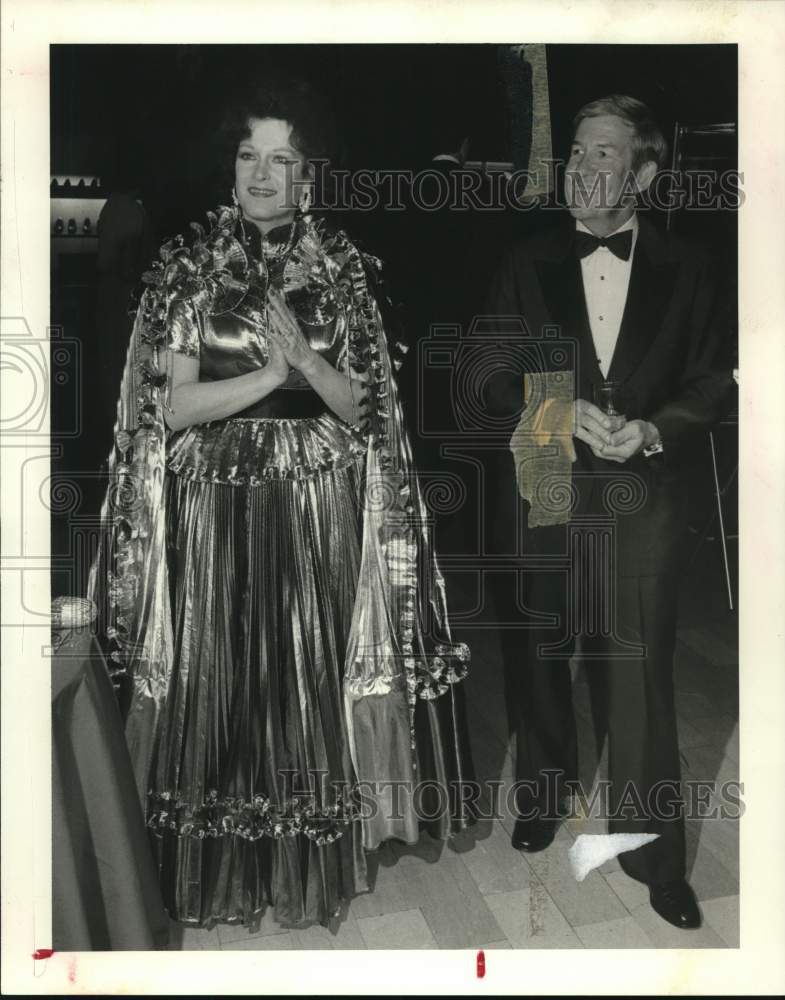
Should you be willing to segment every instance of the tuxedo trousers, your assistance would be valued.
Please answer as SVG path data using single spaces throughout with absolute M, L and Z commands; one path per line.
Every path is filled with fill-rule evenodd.
M 549 814 L 563 809 L 569 794 L 578 790 L 593 815 L 606 814 L 610 833 L 656 833 L 658 839 L 618 857 L 624 871 L 641 882 L 660 883 L 685 877 L 685 842 L 673 676 L 673 662 L 676 634 L 678 574 L 676 557 L 684 522 L 672 497 L 663 497 L 655 473 L 642 508 L 610 517 L 590 499 L 567 524 L 523 529 L 522 585 L 519 589 L 515 614 L 524 627 L 503 632 L 507 702 L 511 725 L 516 734 L 516 804 L 520 817 Z M 593 789 L 578 787 L 578 747 L 570 660 L 581 665 L 588 680 L 595 728 L 608 735 L 608 782 Z M 507 606 L 503 616 L 510 621 L 510 591 L 496 603 Z M 637 560 L 636 548 L 646 556 Z

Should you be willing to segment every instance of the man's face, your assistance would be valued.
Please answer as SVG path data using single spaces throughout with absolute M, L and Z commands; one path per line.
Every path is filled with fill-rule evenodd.
M 578 126 L 572 145 L 565 178 L 566 203 L 572 216 L 586 223 L 620 213 L 635 203 L 631 197 L 619 200 L 626 182 L 626 193 L 630 193 L 633 156 L 633 128 L 616 115 L 603 115 L 583 119 Z

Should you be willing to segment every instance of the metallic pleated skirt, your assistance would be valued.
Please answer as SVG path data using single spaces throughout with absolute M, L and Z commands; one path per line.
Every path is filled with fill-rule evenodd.
M 235 419 L 189 428 L 171 441 L 167 451 L 167 538 L 175 655 L 163 721 L 155 750 L 147 812 L 167 909 L 174 920 L 207 927 L 216 922 L 255 924 L 270 905 L 275 920 L 285 927 L 327 922 L 340 912 L 342 902 L 369 889 L 361 823 L 350 801 L 354 776 L 345 723 L 342 678 L 361 560 L 363 479 L 366 445 L 357 434 L 330 414 L 304 419 Z M 461 686 L 457 686 L 439 699 L 417 705 L 416 725 L 421 757 L 420 779 L 447 782 L 463 779 L 469 758 Z M 446 813 L 431 821 L 428 832 L 443 837 L 465 822 Z

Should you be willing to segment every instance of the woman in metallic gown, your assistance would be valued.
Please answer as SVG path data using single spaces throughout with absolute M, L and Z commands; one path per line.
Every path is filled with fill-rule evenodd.
M 276 92 L 268 88 L 236 111 L 232 205 L 208 214 L 209 224 L 163 245 L 138 308 L 119 402 L 101 549 L 91 572 L 90 593 L 102 609 L 114 667 L 127 677 L 126 734 L 169 913 L 175 920 L 204 927 L 219 922 L 255 924 L 269 905 L 281 925 L 327 924 L 353 895 L 369 890 L 365 853 L 391 837 L 413 844 L 422 830 L 447 838 L 471 821 L 460 786 L 472 778 L 462 694 L 469 650 L 450 638 L 442 578 L 430 548 L 426 512 L 414 473 L 380 307 L 380 263 L 308 211 L 323 116 L 314 95 L 299 86 Z

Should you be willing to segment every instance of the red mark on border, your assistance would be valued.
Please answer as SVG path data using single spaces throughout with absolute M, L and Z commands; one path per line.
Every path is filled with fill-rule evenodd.
M 50 958 L 54 953 L 54 949 L 37 949 L 32 956 L 35 961 L 44 960 Z
M 483 949 L 477 952 L 476 965 L 476 972 L 477 978 L 483 979 L 485 975 L 485 955 Z

